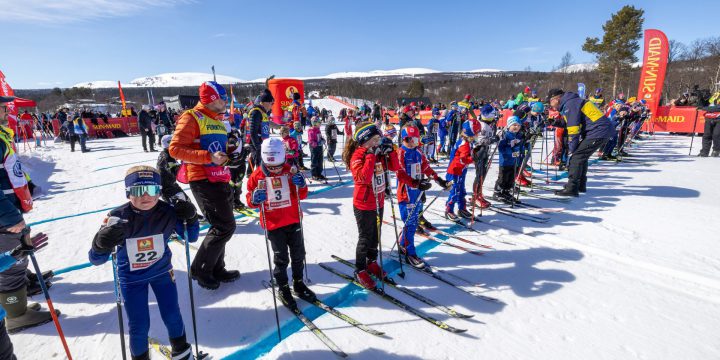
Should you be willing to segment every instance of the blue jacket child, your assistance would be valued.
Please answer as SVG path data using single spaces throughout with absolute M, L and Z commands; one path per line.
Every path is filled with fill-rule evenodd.
M 197 240 L 199 231 L 199 224 L 194 204 L 177 198 L 172 205 L 159 200 L 161 186 L 160 173 L 151 166 L 134 166 L 127 171 L 125 179 L 126 195 L 131 201 L 110 211 L 103 224 L 94 237 L 89 255 L 90 262 L 97 266 L 105 263 L 115 248 L 117 256 L 117 272 L 121 291 L 129 324 L 130 348 L 133 359 L 148 359 L 148 334 L 150 323 L 148 300 L 148 288 L 152 287 L 163 320 L 167 328 L 172 348 L 173 358 L 182 359 L 190 358 L 192 351 L 187 341 L 183 322 L 178 303 L 178 294 L 174 278 L 171 260 L 172 255 L 168 243 L 173 232 L 184 239 L 186 230 L 188 241 L 193 242 Z

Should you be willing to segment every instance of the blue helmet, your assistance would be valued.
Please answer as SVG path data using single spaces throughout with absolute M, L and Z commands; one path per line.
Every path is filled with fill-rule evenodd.
M 537 113 L 543 113 L 544 111 L 544 107 L 543 103 L 538 101 L 539 102 L 534 102 L 531 107 L 531 111 Z
M 485 104 L 481 110 L 481 120 L 486 121 L 490 121 L 494 120 L 496 116 L 496 109 L 489 104 Z

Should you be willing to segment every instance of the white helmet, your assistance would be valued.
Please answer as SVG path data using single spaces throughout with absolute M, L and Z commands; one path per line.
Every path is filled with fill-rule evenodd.
M 161 144 L 163 149 L 168 149 L 171 141 L 172 139 L 172 135 L 164 135 L 161 139 Z
M 271 137 L 262 143 L 261 150 L 261 156 L 262 160 L 265 165 L 274 166 L 282 165 L 285 161 L 286 152 L 285 151 L 285 146 L 283 142 L 280 138 L 276 137 Z

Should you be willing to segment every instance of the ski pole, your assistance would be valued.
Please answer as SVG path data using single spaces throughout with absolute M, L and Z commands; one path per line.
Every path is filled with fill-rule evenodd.
M 189 289 L 190 301 L 191 312 L 193 331 L 195 346 L 196 359 L 200 359 L 200 353 L 199 349 L 197 332 L 196 319 L 194 299 L 194 293 L 191 274 L 190 247 L 189 242 L 189 238 L 187 230 L 187 224 L 183 223 L 184 240 L 187 269 L 188 285 Z
M 68 360 L 73 360 L 59 321 L 46 285 L 37 261 L 33 251 L 29 251 L 29 255 L 31 260 L 37 277 L 48 306 L 52 318 L 59 336 L 63 345 Z M 21 233 L 23 238 L 30 238 L 30 227 L 25 227 Z
M 266 245 L 267 256 L 269 273 L 270 275 L 270 283 L 274 284 L 272 269 L 272 265 L 270 251 L 270 244 L 267 231 L 267 224 L 265 220 L 265 207 L 263 202 L 260 207 L 261 209 L 261 214 Z M 273 300 L 275 312 L 277 330 L 278 336 L 278 340 L 282 342 L 282 338 L 279 323 L 279 318 L 277 304 L 277 300 L 275 290 L 275 286 L 271 286 L 273 295 Z M 264 179 L 258 181 L 258 188 L 266 189 L 266 184 Z
M 696 110 L 695 118 L 693 127 L 692 131 L 691 142 L 689 152 L 689 156 L 691 155 L 692 151 L 693 144 L 696 131 L 696 128 L 698 116 L 698 111 Z
M 301 241 L 304 249 L 305 249 L 304 236 L 303 217 L 303 213 L 300 202 L 300 197 L 299 193 L 300 189 L 296 184 L 295 189 L 296 187 L 297 206 L 300 222 L 300 231 Z M 312 283 L 311 279 L 309 278 L 308 273 L 306 258 L 306 251 L 304 251 L 303 263 L 305 275 L 305 279 L 307 283 Z M 291 168 L 291 171 L 295 168 Z M 297 169 L 294 170 L 297 172 Z
M 341 176 L 337 167 L 334 160 L 334 156 L 333 159 L 331 162 L 335 170 L 337 175 L 338 175 L 338 184 L 342 182 L 341 180 Z M 325 146 L 326 150 L 329 154 L 329 149 L 326 144 Z
M 112 263 L 114 284 L 114 288 L 119 325 L 120 331 L 120 339 L 122 356 L 123 360 L 127 360 L 126 354 L 126 350 L 124 334 L 124 322 L 122 312 L 122 302 L 120 293 L 119 288 L 119 282 L 117 272 L 117 262 L 116 249 L 113 250 L 112 257 Z
M 549 184 L 549 164 L 548 160 L 550 152 L 547 135 L 547 126 L 545 126 L 543 132 L 544 130 L 544 136 L 543 134 L 545 144 L 546 154 L 545 160 L 546 166 L 545 174 L 546 176 L 546 184 Z
M 392 187 L 390 181 L 390 177 L 388 168 L 387 163 L 387 158 L 384 159 L 385 171 L 385 177 L 387 185 L 390 190 L 388 195 L 391 205 L 394 229 L 395 234 L 396 242 L 400 240 L 399 239 L 397 228 L 397 222 L 393 199 L 392 194 Z M 402 257 L 400 253 L 400 248 L 398 245 L 398 258 L 400 265 L 400 271 L 398 275 L 404 279 L 405 277 L 405 273 L 403 269 L 403 264 Z
M 378 247 L 380 274 L 381 274 L 380 278 L 381 286 L 382 291 L 384 292 L 384 276 L 381 276 L 384 274 L 383 265 L 382 251 L 381 238 L 381 217 L 380 212 L 379 193 L 374 194 L 376 206 L 376 222 L 378 241 Z

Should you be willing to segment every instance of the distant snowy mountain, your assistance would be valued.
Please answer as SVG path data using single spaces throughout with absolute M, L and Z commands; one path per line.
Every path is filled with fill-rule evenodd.
M 212 74 L 208 73 L 202 73 L 184 72 L 182 73 L 167 73 L 134 79 L 128 83 L 122 83 L 122 87 L 170 87 L 199 86 L 203 81 L 212 80 Z M 322 76 L 294 77 L 301 80 L 324 79 L 358 78 L 377 77 L 404 76 L 410 76 L 439 73 L 471 73 L 500 72 L 504 70 L 496 69 L 478 69 L 466 71 L 441 71 L 425 68 L 402 68 L 393 70 L 376 70 L 365 72 L 338 72 Z M 103 80 L 77 83 L 72 87 L 105 88 L 117 87 L 117 81 Z M 229 76 L 221 75 L 217 75 L 217 81 L 223 84 L 234 83 L 261 83 L 265 81 L 265 77 L 252 80 L 244 80 Z
M 137 78 L 127 83 L 122 83 L 122 87 L 172 87 L 199 86 L 202 82 L 214 79 L 212 73 L 183 72 L 181 73 L 166 73 L 152 76 Z M 73 87 L 106 88 L 113 87 L 117 87 L 117 81 L 94 81 L 75 84 Z M 234 77 L 223 75 L 217 75 L 217 81 L 224 84 L 246 82 L 245 80 L 239 79 Z
M 587 71 L 591 71 L 595 70 L 598 66 L 598 64 L 596 63 L 582 63 L 578 64 L 574 64 L 555 70 L 555 72 L 569 73 L 573 73 Z

